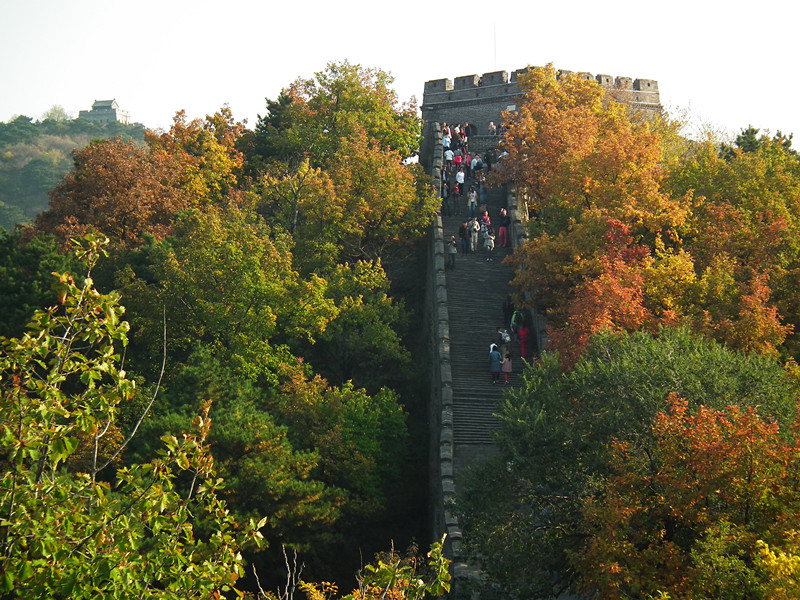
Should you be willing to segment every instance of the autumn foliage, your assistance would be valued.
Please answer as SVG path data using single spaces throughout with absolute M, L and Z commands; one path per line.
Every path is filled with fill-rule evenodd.
M 652 429 L 657 446 L 654 454 L 645 454 L 631 442 L 611 442 L 611 464 L 617 473 L 608 480 L 604 495 L 586 500 L 583 513 L 593 533 L 585 549 L 572 557 L 584 578 L 582 586 L 587 590 L 598 590 L 604 598 L 614 599 L 668 592 L 672 598 L 758 598 L 768 576 L 755 564 L 760 540 L 767 540 L 774 550 L 791 541 L 790 532 L 800 515 L 800 497 L 797 493 L 797 442 L 786 438 L 776 422 L 760 416 L 756 408 L 731 406 L 719 411 L 702 406 L 692 413 L 686 401 L 673 395 L 666 411 L 656 415 Z M 718 568 L 727 560 L 727 570 Z
M 551 349 L 561 353 L 569 367 L 583 351 L 589 334 L 602 328 L 631 331 L 644 327 L 684 325 L 736 348 L 792 359 L 797 356 L 798 297 L 796 283 L 800 267 L 798 205 L 800 198 L 800 162 L 784 137 L 740 137 L 741 147 L 722 151 L 712 143 L 676 144 L 677 124 L 662 116 L 641 118 L 594 82 L 572 74 L 558 74 L 550 67 L 533 69 L 519 79 L 524 93 L 516 113 L 507 113 L 508 130 L 500 145 L 505 154 L 494 177 L 496 182 L 513 182 L 525 197 L 532 217 L 529 223 L 530 240 L 511 260 L 516 269 L 513 285 L 549 318 Z M 624 230 L 630 244 L 643 252 L 622 262 L 605 240 L 605 233 L 615 228 Z

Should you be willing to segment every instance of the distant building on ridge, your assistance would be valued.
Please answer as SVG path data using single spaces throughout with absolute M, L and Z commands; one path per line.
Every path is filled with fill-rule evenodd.
M 79 111 L 79 117 L 102 123 L 117 122 L 127 125 L 130 124 L 130 118 L 128 112 L 121 110 L 115 99 L 110 100 L 97 100 L 92 104 L 92 109 L 88 111 L 84 110 Z

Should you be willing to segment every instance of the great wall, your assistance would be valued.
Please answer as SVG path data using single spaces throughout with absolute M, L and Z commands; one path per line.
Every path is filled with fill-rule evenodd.
M 429 363 L 432 367 L 429 409 L 429 488 L 432 507 L 432 538 L 437 541 L 446 533 L 445 554 L 452 560 L 453 586 L 450 597 L 460 598 L 475 595 L 471 584 L 481 577 L 478 566 L 469 564 L 462 551 L 462 531 L 453 509 L 459 482 L 476 463 L 496 453 L 491 433 L 499 426 L 494 413 L 504 388 L 488 384 L 486 353 L 496 328 L 503 320 L 501 305 L 504 297 L 510 292 L 511 266 L 460 255 L 456 269 L 445 270 L 445 242 L 458 226 L 460 216 L 438 214 L 429 237 L 425 328 L 429 341 Z M 502 71 L 429 81 L 425 84 L 422 108 L 424 137 L 419 160 L 430 175 L 431 186 L 440 192 L 443 164 L 442 124 L 471 123 L 479 133 L 470 137 L 470 148 L 482 154 L 495 148 L 500 136 L 488 134 L 489 123 L 501 124 L 503 112 L 515 110 L 520 90 L 517 77 L 528 69 Z M 661 110 L 658 84 L 655 80 L 579 73 L 585 80 L 593 79 L 633 109 L 657 112 Z M 506 207 L 511 218 L 509 254 L 526 241 L 527 206 L 524 198 L 518 198 L 512 185 L 489 190 L 488 205 L 493 216 L 500 207 Z M 530 318 L 534 350 L 539 352 L 545 341 L 545 321 L 532 310 Z M 517 363 L 512 383 L 518 381 L 521 364 Z M 559 71 L 557 76 L 562 77 L 570 71 Z

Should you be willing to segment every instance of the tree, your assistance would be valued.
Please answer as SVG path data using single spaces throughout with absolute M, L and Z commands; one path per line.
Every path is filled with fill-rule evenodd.
M 117 294 L 98 294 L 88 273 L 80 283 L 67 273 L 57 275 L 60 307 L 36 312 L 28 333 L 20 338 L 0 338 L 0 397 L 3 462 L 0 476 L 3 535 L 0 544 L 0 589 L 13 597 L 129 598 L 133 595 L 164 598 L 208 597 L 229 590 L 242 574 L 241 542 L 258 540 L 258 526 L 252 522 L 241 532 L 218 496 L 220 485 L 205 444 L 209 423 L 206 412 L 196 416 L 192 431 L 179 438 L 165 436 L 163 449 L 153 462 L 126 467 L 111 475 L 97 459 L 97 447 L 115 420 L 119 407 L 133 395 L 134 385 L 120 366 L 119 349 L 127 343 L 128 324 L 120 319 L 123 312 Z M 64 466 L 80 443 L 94 445 L 94 459 L 84 472 L 73 472 Z M 89 237 L 77 253 L 92 268 L 105 240 Z
M 559 229 L 566 227 L 572 219 L 579 221 L 585 210 L 598 209 L 604 216 L 621 220 L 638 234 L 647 232 L 653 235 L 672 231 L 685 220 L 685 206 L 681 198 L 673 198 L 662 190 L 663 173 L 660 166 L 661 140 L 646 121 L 631 121 L 625 105 L 605 96 L 601 86 L 576 74 L 557 75 L 552 66 L 530 70 L 519 79 L 523 95 L 516 114 L 505 114 L 509 127 L 500 144 L 504 154 L 493 179 L 497 182 L 513 181 L 529 199 L 533 206 Z
M 190 426 L 195 414 L 202 409 L 204 397 L 215 400 L 207 414 L 215 425 L 207 437 L 208 448 L 226 485 L 221 494 L 237 519 L 243 521 L 270 515 L 262 532 L 270 547 L 278 548 L 282 545 L 305 550 L 329 540 L 347 504 L 349 491 L 324 476 L 321 463 L 328 457 L 314 445 L 299 443 L 300 434 L 288 426 L 292 423 L 275 410 L 277 391 L 258 385 L 235 371 L 224 357 L 214 355 L 212 347 L 206 346 L 196 350 L 175 374 L 163 382 L 160 403 L 154 409 L 152 418 L 142 424 L 140 437 L 132 443 L 130 460 L 142 460 L 157 450 L 158 440 L 167 435 L 176 435 Z
M 712 144 L 699 145 L 692 157 L 672 170 L 669 182 L 676 195 L 692 189 L 695 199 L 693 209 L 681 233 L 684 249 L 692 254 L 698 279 L 696 322 L 702 323 L 700 309 L 714 317 L 711 326 L 702 325 L 719 338 L 741 347 L 761 347 L 770 352 L 783 351 L 784 355 L 796 355 L 798 346 L 797 336 L 790 333 L 800 325 L 797 319 L 798 298 L 795 283 L 800 267 L 800 247 L 797 243 L 800 223 L 796 217 L 800 204 L 800 159 L 783 143 L 762 137 L 755 145 L 739 140 L 749 150 L 737 149 L 722 156 Z M 764 324 L 769 326 L 744 343 L 732 333 L 748 310 L 746 306 L 756 298 L 762 308 L 758 310 L 767 317 Z M 716 297 L 705 302 L 703 279 L 722 272 L 729 283 L 716 290 Z M 742 134 L 748 139 L 756 133 L 746 131 Z M 745 327 L 753 332 L 752 323 Z
M 318 372 L 336 385 L 349 381 L 374 393 L 383 387 L 400 388 L 409 375 L 408 368 L 411 363 L 409 352 L 404 348 L 400 333 L 405 330 L 408 321 L 404 304 L 389 297 L 389 280 L 379 261 L 373 262 L 359 261 L 350 265 L 338 265 L 325 274 L 327 285 L 327 294 L 335 303 L 339 312 L 319 336 L 316 343 L 301 350 Z
M 611 465 L 614 472 L 602 496 L 587 499 L 583 512 L 592 534 L 586 548 L 572 557 L 583 576 L 583 590 L 597 590 L 605 598 L 618 598 L 667 592 L 673 597 L 714 598 L 765 598 L 765 573 L 758 568 L 759 540 L 767 539 L 778 547 L 791 540 L 790 528 L 796 521 L 800 508 L 794 455 L 796 442 L 787 441 L 777 422 L 762 419 L 754 407 L 741 408 L 734 406 L 716 410 L 701 405 L 692 415 L 685 400 L 672 396 L 667 410 L 656 415 L 652 428 L 656 446 L 654 454 L 642 455 L 629 443 L 611 442 Z
M 644 305 L 644 281 L 638 264 L 649 252 L 647 248 L 640 245 L 633 245 L 626 226 L 618 221 L 610 219 L 608 223 L 606 254 L 600 259 L 602 271 L 598 276 L 586 280 L 578 288 L 569 304 L 567 321 L 563 328 L 557 329 L 549 326 L 549 349 L 559 353 L 562 367 L 568 369 L 573 366 L 593 335 L 601 330 L 616 331 L 636 331 L 646 325 L 655 326 L 655 319 Z
M 268 114 L 258 119 L 253 142 L 253 159 L 260 161 L 278 160 L 298 163 L 307 155 L 313 167 L 329 166 L 343 141 L 349 139 L 360 129 L 365 131 L 368 139 L 384 150 L 392 150 L 405 159 L 417 153 L 421 126 L 414 104 L 401 105 L 390 86 L 393 81 L 392 75 L 377 69 L 367 69 L 345 61 L 341 63 L 329 62 L 325 71 L 317 72 L 313 79 L 298 79 L 281 93 L 277 101 L 267 101 Z
M 187 122 L 185 111 L 178 112 L 175 116 L 170 131 L 159 135 L 151 132 L 147 133 L 146 140 L 153 154 L 164 153 L 175 161 L 180 177 L 176 185 L 185 190 L 195 204 L 210 202 L 218 203 L 236 187 L 238 174 L 243 164 L 243 154 L 235 147 L 244 130 L 244 125 L 235 122 L 231 110 L 226 106 L 212 116 L 207 116 L 205 122 L 198 119 Z
M 91 229 L 104 233 L 122 246 L 133 247 L 141 244 L 146 233 L 160 238 L 168 233 L 175 215 L 190 204 L 184 191 L 177 187 L 177 174 L 174 163 L 167 156 L 151 153 L 131 142 L 115 139 L 94 142 L 74 154 L 74 168 L 52 192 L 50 209 L 36 217 L 35 230 L 55 234 L 65 245 L 70 237 L 79 236 Z
M 558 359 L 549 353 L 525 372 L 521 388 L 511 391 L 500 407 L 502 428 L 496 440 L 502 455 L 475 475 L 461 502 L 466 543 L 476 557 L 492 557 L 483 564 L 490 576 L 521 595 L 551 594 L 557 588 L 568 588 L 580 573 L 567 557 L 580 555 L 593 538 L 582 513 L 586 502 L 605 497 L 609 478 L 616 473 L 608 452 L 613 440 L 626 445 L 638 456 L 651 458 L 658 455 L 651 424 L 671 393 L 688 399 L 691 411 L 702 404 L 715 411 L 733 404 L 741 407 L 757 406 L 762 419 L 773 420 L 788 431 L 796 416 L 798 385 L 780 366 L 768 358 L 733 351 L 681 329 L 661 329 L 657 335 L 643 332 L 595 334 L 585 353 L 572 370 L 562 373 Z
M 42 115 L 40 119 L 42 121 L 48 120 L 57 121 L 64 121 L 71 120 L 74 118 L 60 105 L 54 105 L 44 113 Z
M 38 236 L 25 243 L 22 232 L 18 230 L 12 233 L 0 232 L 0 296 L 3 300 L 0 310 L 0 334 L 8 337 L 21 335 L 26 324 L 37 309 L 42 309 L 53 302 L 53 272 L 64 272 L 74 270 L 75 263 L 71 255 L 61 253 L 53 236 Z
M 251 214 L 233 207 L 224 210 L 209 206 L 203 211 L 186 212 L 177 222 L 174 237 L 143 249 L 140 266 L 131 265 L 118 273 L 118 286 L 126 295 L 132 322 L 138 330 L 133 341 L 145 365 L 160 355 L 160 333 L 165 317 L 168 330 L 173 333 L 168 342 L 169 355 L 177 365 L 184 363 L 199 346 L 210 346 L 218 356 L 224 356 L 242 376 L 259 380 L 265 385 L 276 386 L 283 364 L 295 364 L 290 348 L 301 345 L 300 338 L 313 342 L 338 312 L 332 300 L 325 297 L 326 282 L 314 274 L 303 280 L 292 266 L 291 241 L 285 234 L 270 238 L 270 230 Z M 152 306 L 162 307 L 157 313 Z

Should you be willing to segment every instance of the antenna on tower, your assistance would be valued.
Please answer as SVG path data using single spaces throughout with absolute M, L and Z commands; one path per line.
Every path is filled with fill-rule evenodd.
M 496 26 L 496 22 L 494 22 L 493 25 L 493 29 L 494 51 L 494 70 L 497 70 L 497 45 Z

